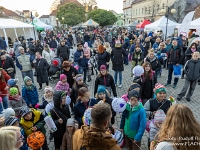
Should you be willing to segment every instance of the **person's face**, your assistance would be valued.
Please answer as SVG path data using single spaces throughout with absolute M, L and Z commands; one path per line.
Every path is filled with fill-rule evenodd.
M 79 85 L 83 85 L 83 79 L 78 79 L 80 80 L 76 83 Z
M 195 49 L 197 47 L 194 45 L 192 45 L 192 48 Z
M 106 74 L 106 70 L 105 69 L 101 69 L 103 70 L 100 70 L 100 73 L 104 76 Z
M 99 93 L 98 96 L 100 99 L 104 99 L 106 96 L 106 94 L 102 92 L 103 93 Z
M 28 112 L 30 113 L 27 113 L 24 117 L 25 120 L 31 120 L 32 118 L 32 112 Z
M 36 53 L 35 55 L 37 59 L 40 59 L 41 57 L 39 53 Z
M 23 141 L 24 137 L 23 136 L 20 132 L 21 131 L 16 131 L 17 142 L 15 146 L 16 149 L 18 149 L 23 145 Z
M 163 122 L 156 122 L 155 124 L 159 129 L 161 127 L 162 123 Z
M 78 48 L 80 50 L 82 50 L 82 45 L 79 45 Z
M 136 51 L 139 52 L 140 50 L 140 48 L 136 48 Z
M 135 97 L 131 97 L 130 100 L 130 105 L 133 106 L 137 106 L 138 104 L 138 99 Z
M 152 59 L 153 59 L 155 54 L 153 53 L 155 52 L 150 52 L 149 54 L 149 58 Z
M 66 83 L 67 82 L 67 78 L 64 78 L 62 81 L 62 83 Z
M 163 49 L 164 48 L 164 44 L 162 44 L 164 43 L 160 44 L 160 48 Z
M 148 65 L 146 66 L 145 67 L 145 71 L 147 72 L 151 70 L 149 69 L 151 69 L 149 65 Z
M 53 93 L 52 91 L 48 91 L 45 93 L 47 97 L 52 97 Z
M 159 100 L 164 100 L 166 97 L 166 93 L 164 92 L 159 92 L 158 94 L 157 92 L 156 98 Z
M 173 41 L 172 44 L 173 46 L 177 46 L 177 41 Z
M 90 92 L 89 91 L 85 93 L 83 97 L 81 97 L 81 101 L 85 103 L 89 101 L 90 97 Z
M 19 127 L 19 121 L 17 121 L 12 125 L 15 126 Z
M 72 133 L 74 129 L 74 127 L 72 126 L 67 126 L 67 128 L 68 132 Z
M 61 45 L 65 45 L 65 42 L 63 41 L 62 40 Z
M 1 58 L 1 60 L 5 60 L 6 59 L 6 55 L 2 55 Z
M 192 55 L 192 59 L 194 60 L 198 60 L 199 56 L 199 54 L 196 54 L 196 53 Z
M 69 71 L 70 69 L 70 67 L 68 67 L 63 69 L 66 71 Z
M 20 50 L 21 55 L 22 54 L 24 54 L 24 49 L 22 47 Z
M 30 80 L 26 82 L 26 85 L 29 86 L 32 84 L 32 81 Z
M 159 43 L 160 41 L 159 37 L 158 39 L 157 37 L 156 42 Z
M 66 96 L 65 94 L 62 98 L 62 102 L 61 103 L 62 105 L 66 104 Z

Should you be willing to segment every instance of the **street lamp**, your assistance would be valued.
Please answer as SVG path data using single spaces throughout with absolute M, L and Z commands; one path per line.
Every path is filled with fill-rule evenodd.
M 30 17 L 32 21 L 33 28 L 34 32 L 34 37 L 36 42 L 36 38 L 35 31 L 36 33 L 33 21 L 34 18 L 31 10 L 29 15 L 29 13 L 25 14 L 25 17 L 28 18 Z M 40 16 L 39 15 L 36 11 L 35 16 L 36 17 Z
M 58 30 L 59 27 L 58 22 L 58 18 L 56 18 L 57 28 Z
M 166 6 L 166 9 L 163 9 L 162 8 L 161 13 L 165 14 L 166 18 L 167 18 L 166 27 L 165 40 L 167 39 L 168 24 L 169 17 L 170 11 L 172 15 L 173 14 L 177 11 L 175 9 L 171 9 L 171 12 L 169 6 Z M 166 10 L 167 8 L 167 12 Z
M 62 21 L 63 27 L 64 29 L 64 19 L 66 18 L 62 17 Z

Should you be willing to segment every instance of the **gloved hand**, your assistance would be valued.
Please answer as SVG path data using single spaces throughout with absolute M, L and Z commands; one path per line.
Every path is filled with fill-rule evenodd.
M 36 109 L 40 107 L 39 106 L 41 105 L 37 104 L 35 106 Z

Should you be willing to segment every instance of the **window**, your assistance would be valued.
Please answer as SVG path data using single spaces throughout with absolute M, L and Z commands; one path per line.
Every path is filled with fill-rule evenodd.
M 149 15 L 150 13 L 151 7 L 149 7 Z
M 145 7 L 145 14 L 147 14 L 147 7 Z
M 165 4 L 163 2 L 162 9 L 164 9 L 165 8 Z
M 137 14 L 137 8 L 136 10 L 136 16 Z
M 144 13 L 144 9 L 142 7 L 142 15 Z
M 139 10 L 139 16 L 140 14 L 140 8 Z

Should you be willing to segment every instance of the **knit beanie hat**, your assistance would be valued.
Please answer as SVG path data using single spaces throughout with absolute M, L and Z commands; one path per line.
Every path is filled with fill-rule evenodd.
M 53 66 L 58 66 L 59 64 L 58 60 L 53 60 L 52 62 Z
M 4 123 L 6 127 L 7 126 L 11 126 L 17 122 L 18 120 L 18 118 L 14 116 L 11 116 L 7 118 Z
M 18 94 L 18 89 L 16 87 L 12 87 L 11 89 L 10 87 L 10 95 L 13 96 L 17 94 Z
M 100 72 L 102 70 L 106 70 L 106 66 L 105 65 L 101 65 L 100 68 Z
M 67 121 L 67 126 L 71 126 L 75 127 L 75 120 L 71 118 L 70 117 Z
M 67 78 L 68 77 L 64 74 L 61 74 L 60 77 L 60 81 L 61 81 Z
M 11 108 L 6 108 L 8 109 L 4 109 L 2 113 L 3 113 L 3 118 L 4 116 L 5 120 L 9 117 L 11 116 L 15 116 L 15 111 Z
M 154 118 L 154 122 L 163 122 L 165 120 L 166 116 L 163 110 L 160 109 L 156 111 Z
M 18 81 L 18 79 L 9 79 L 7 82 L 8 86 L 13 87 L 15 87 Z
M 32 111 L 26 106 L 24 106 L 24 108 L 23 106 L 19 112 L 19 114 L 23 117 L 28 113 Z
M 134 76 L 136 77 L 140 77 L 144 72 L 144 70 L 142 66 L 138 65 L 134 67 L 132 73 L 133 71 Z
M 32 81 L 32 79 L 30 77 L 26 76 L 25 75 L 24 82 L 25 83 L 29 82 L 27 81 Z
M 155 86 L 155 95 L 157 95 L 157 93 L 161 92 L 165 92 L 166 94 L 166 88 L 164 87 L 165 86 L 159 83 L 158 82 Z
M 128 96 L 130 100 L 131 97 L 137 97 L 135 98 L 139 99 L 139 92 L 135 90 L 132 90 L 128 92 Z
M 97 91 L 98 94 L 102 93 L 106 93 L 106 90 L 105 86 L 99 85 Z

